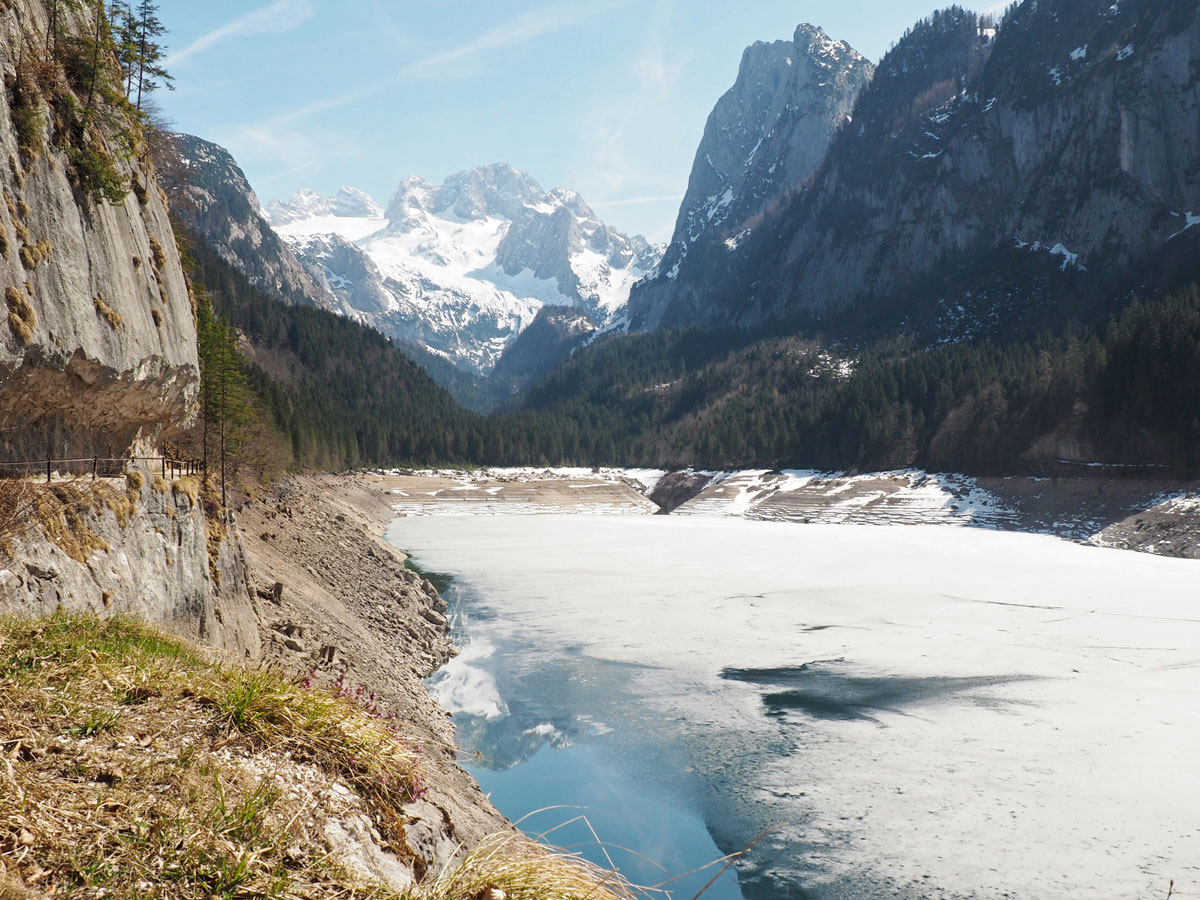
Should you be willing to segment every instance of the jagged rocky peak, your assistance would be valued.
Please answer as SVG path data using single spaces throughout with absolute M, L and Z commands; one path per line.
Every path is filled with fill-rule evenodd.
M 758 42 L 745 49 L 735 84 L 716 102 L 697 152 L 672 240 L 655 277 L 634 289 L 629 305 L 634 328 L 650 328 L 699 319 L 699 294 L 731 288 L 722 282 L 727 259 L 762 220 L 765 211 L 784 203 L 806 184 L 825 156 L 835 135 L 847 124 L 859 94 L 872 79 L 874 66 L 844 41 L 835 40 L 818 27 L 802 23 L 790 41 Z
M 414 175 L 403 180 L 393 194 L 387 205 L 385 216 L 392 223 L 402 222 L 411 216 L 414 211 L 426 212 L 433 206 L 433 198 L 437 190 L 435 186 L 424 179 Z
M 489 218 L 513 219 L 520 215 L 526 205 L 545 201 L 546 193 L 533 178 L 505 163 L 498 163 L 473 168 L 448 177 L 434 195 L 432 212 L 443 216 L 450 214 L 462 221 Z
M 378 218 L 383 215 L 383 208 L 366 193 L 356 188 L 344 187 L 328 197 L 310 189 L 301 189 L 286 201 L 275 201 L 268 206 L 267 213 L 270 222 L 274 227 L 321 217 Z
M 723 142 L 728 160 L 746 148 L 745 134 L 724 125 L 729 94 L 714 112 L 692 179 L 704 189 L 689 195 L 678 233 L 658 276 L 638 286 L 629 302 L 635 327 L 686 325 L 759 327 L 807 318 L 884 327 L 922 328 L 941 341 L 998 333 L 1002 323 L 1050 321 L 1065 289 L 1046 289 L 1047 272 L 1099 305 L 1106 290 L 1137 278 L 1137 271 L 1200 220 L 1200 6 L 1193 0 L 1027 0 L 1011 8 L 1001 22 L 955 7 L 933 14 L 912 27 L 883 60 L 809 180 L 764 206 L 760 171 L 752 160 L 744 183 L 718 195 L 721 182 L 710 175 L 708 142 Z M 769 158 L 774 137 L 768 136 L 752 156 Z M 745 217 L 744 210 L 758 208 L 762 217 Z M 747 60 L 769 57 L 761 48 Z
M 245 175 L 232 156 L 221 146 L 192 135 L 177 133 L 169 136 L 171 157 L 166 163 L 162 179 L 177 202 L 175 212 L 189 218 L 201 215 L 223 194 L 236 195 L 243 198 L 238 211 L 244 206 L 259 216 L 264 214 L 258 198 Z
M 719 205 L 725 189 L 737 194 L 756 173 L 755 163 L 768 140 L 777 136 L 781 125 L 792 133 L 769 149 L 788 150 L 772 162 L 785 163 L 795 160 L 793 176 L 806 177 L 823 156 L 832 132 L 844 122 L 860 89 L 870 80 L 874 66 L 846 43 L 832 39 L 819 27 L 803 24 L 797 28 L 793 40 L 753 44 L 745 50 L 735 85 L 719 100 L 710 116 L 697 157 L 684 206 L 715 197 Z

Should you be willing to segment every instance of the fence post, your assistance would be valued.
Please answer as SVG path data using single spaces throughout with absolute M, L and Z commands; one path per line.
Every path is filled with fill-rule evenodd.
M 161 474 L 164 480 L 166 479 L 166 459 L 165 454 L 161 459 Z
M 98 457 L 94 457 L 93 462 L 92 480 L 94 481 L 97 479 L 98 469 Z
M 46 478 L 48 485 L 51 481 L 51 460 L 48 456 L 46 466 Z

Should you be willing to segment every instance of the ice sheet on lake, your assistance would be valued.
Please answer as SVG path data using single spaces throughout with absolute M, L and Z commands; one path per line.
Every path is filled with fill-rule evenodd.
M 470 625 L 470 639 L 531 644 L 529 669 L 566 659 L 602 660 L 636 673 L 637 696 L 606 702 L 603 682 L 577 688 L 574 714 L 598 713 L 622 741 L 678 745 L 706 800 L 711 831 L 730 850 L 769 826 L 785 823 L 754 852 L 742 875 L 765 885 L 797 885 L 819 897 L 1070 897 L 1077 900 L 1165 896 L 1171 878 L 1180 897 L 1200 892 L 1200 781 L 1195 762 L 1200 736 L 1200 565 L 1084 546 L 1044 536 L 948 527 L 774 526 L 767 523 L 701 516 L 612 518 L 548 517 L 397 520 L 389 536 L 430 568 L 467 577 L 493 614 Z M 727 481 L 726 505 L 757 504 L 765 473 Z M 808 485 L 804 472 L 784 477 Z

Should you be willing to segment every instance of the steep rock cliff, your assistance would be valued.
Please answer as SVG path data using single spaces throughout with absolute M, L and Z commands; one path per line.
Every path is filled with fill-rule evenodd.
M 629 306 L 633 328 L 670 327 L 681 323 L 708 324 L 708 297 L 739 289 L 736 266 L 729 265 L 739 246 L 776 209 L 792 201 L 821 163 L 835 134 L 849 122 L 856 98 L 872 77 L 875 67 L 845 42 L 832 40 L 822 29 L 805 24 L 798 27 L 792 41 L 758 42 L 745 50 L 736 83 L 720 98 L 710 116 L 695 160 L 672 240 L 655 274 L 634 288 Z
M 733 290 L 719 291 L 700 279 L 674 289 L 694 298 L 685 320 L 703 324 L 751 327 L 806 318 L 852 320 L 846 334 L 880 319 L 932 328 L 939 340 L 969 337 L 1025 320 L 1062 321 L 1065 296 L 1091 294 L 1069 310 L 1087 315 L 1086 304 L 1131 283 L 1131 272 L 1144 271 L 1200 218 L 1200 11 L 1192 0 L 1111 3 L 1100 0 L 1026 0 L 1011 9 L 999 26 L 957 7 L 920 22 L 887 55 L 809 185 L 745 237 L 726 257 Z
M 165 479 L 151 467 L 133 467 L 125 477 L 76 482 L 61 479 L 52 484 L 24 483 L 17 501 L 27 512 L 29 526 L 12 537 L 0 574 L 0 607 L 7 615 L 42 616 L 56 612 L 130 615 L 190 639 L 202 641 L 240 656 L 256 657 L 260 650 L 257 616 L 250 598 L 245 559 L 235 531 L 204 513 L 197 476 Z
M 111 138 L 93 135 L 132 189 L 119 204 L 96 200 L 73 182 L 67 154 L 54 145 L 55 112 L 37 92 L 27 71 L 44 38 L 46 11 L 38 0 L 21 0 L 0 11 L 0 67 L 9 92 L 0 109 L 0 184 L 5 202 L 0 207 L 0 289 L 4 294 L 8 324 L 0 328 L 0 457 L 11 459 L 124 454 L 138 440 L 151 441 L 187 418 L 196 395 L 198 376 L 193 313 L 163 199 L 151 176 L 135 158 L 124 159 Z
M 59 35 L 47 38 L 48 8 L 39 0 L 0 3 L 0 66 L 7 89 L 0 120 L 0 269 L 7 319 L 0 327 L 0 475 L 28 474 L 27 460 L 158 455 L 164 442 L 194 422 L 199 386 L 195 309 L 179 258 L 164 196 L 144 155 L 143 132 L 115 88 L 116 61 L 104 52 L 95 54 L 98 88 L 81 92 L 69 48 L 80 46 L 90 8 L 59 9 Z M 37 615 L 58 609 L 130 613 L 239 653 L 258 652 L 257 625 L 230 526 L 203 512 L 197 488 L 172 485 L 131 463 L 103 463 L 94 477 L 77 477 L 82 466 L 56 461 L 53 483 L 13 476 L 0 486 L 0 610 Z
M 228 262 L 245 274 L 252 284 L 270 295 L 291 303 L 305 303 L 329 309 L 337 306 L 331 287 L 321 274 L 306 270 L 268 224 L 257 197 L 242 171 L 230 154 L 220 146 L 190 135 L 173 134 L 161 154 L 161 180 L 171 202 L 172 211 L 186 230 L 202 238 Z

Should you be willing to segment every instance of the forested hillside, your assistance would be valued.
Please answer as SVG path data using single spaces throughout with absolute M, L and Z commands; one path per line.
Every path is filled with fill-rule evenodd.
M 1113 320 L 1024 340 L 918 346 L 911 337 L 891 336 L 857 348 L 830 347 L 800 334 L 764 339 L 742 332 L 681 331 L 610 337 L 582 350 L 530 390 L 521 409 L 484 416 L 462 409 L 383 336 L 364 326 L 321 309 L 288 306 L 264 297 L 211 251 L 193 244 L 190 255 L 191 276 L 204 286 L 215 310 L 242 334 L 247 376 L 292 465 L 334 468 L 387 464 L 598 465 L 866 469 L 918 466 L 936 470 L 999 474 L 1059 471 L 1065 459 L 1136 467 L 1161 467 L 1178 474 L 1200 471 L 1200 289 L 1193 285 L 1154 300 L 1136 301 Z
M 881 469 L 918 466 L 935 470 L 998 474 L 1058 471 L 1066 460 L 1195 472 L 1200 464 L 1200 292 L 1194 284 L 1159 300 L 1135 302 L 1111 322 L 1026 341 L 963 343 L 921 348 L 905 337 L 892 337 L 855 350 L 825 347 L 800 335 L 752 342 L 736 334 L 677 332 L 614 337 L 582 352 L 531 390 L 528 402 L 538 413 L 589 423 L 606 437 L 585 444 L 613 451 L 623 463 L 675 467 L 793 467 Z
M 287 305 L 266 297 L 212 250 L 199 241 L 183 238 L 189 274 L 207 296 L 215 312 L 245 337 L 241 344 L 246 375 L 271 423 L 280 435 L 292 465 L 336 469 L 372 464 L 412 462 L 465 462 L 483 456 L 481 419 L 463 410 L 415 364 L 398 352 L 382 334 L 350 319 L 313 307 Z

